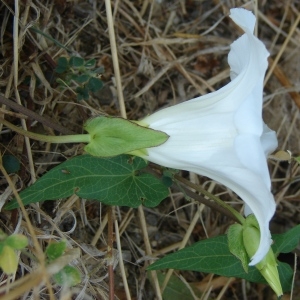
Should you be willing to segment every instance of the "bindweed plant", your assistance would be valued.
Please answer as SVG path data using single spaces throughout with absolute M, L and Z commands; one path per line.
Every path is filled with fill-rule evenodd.
M 179 179 L 171 169 L 184 170 L 208 177 L 228 187 L 238 194 L 245 203 L 245 213 L 241 214 L 215 196 L 204 190 L 196 190 L 210 199 L 205 204 L 219 206 L 238 222 L 228 229 L 227 234 L 203 240 L 159 260 L 150 266 L 149 271 L 168 268 L 213 273 L 223 276 L 243 278 L 250 281 L 269 284 L 278 297 L 292 289 L 293 270 L 290 266 L 278 260 L 278 254 L 292 252 L 299 243 L 300 225 L 283 234 L 270 236 L 269 223 L 275 211 L 276 205 L 271 189 L 271 182 L 266 160 L 267 156 L 277 148 L 277 134 L 266 126 L 262 119 L 262 92 L 264 75 L 267 67 L 267 58 L 269 54 L 265 47 L 253 34 L 255 23 L 255 16 L 245 9 L 232 9 L 230 16 L 235 23 L 242 28 L 245 34 L 232 44 L 228 59 L 231 70 L 231 82 L 216 92 L 164 109 L 139 121 L 131 121 L 120 118 L 108 117 L 96 117 L 86 122 L 84 128 L 87 133 L 67 136 L 45 136 L 25 131 L 11 124 L 4 119 L 0 119 L 4 125 L 19 133 L 36 140 L 55 143 L 84 143 L 87 154 L 70 159 L 52 169 L 31 186 L 19 193 L 24 205 L 47 200 L 54 200 L 67 197 L 74 194 L 85 199 L 97 200 L 109 206 L 117 205 L 135 208 L 140 206 L 155 207 L 168 196 L 170 186 L 179 186 L 180 190 L 185 192 Z M 77 82 L 87 88 L 96 73 L 90 73 L 90 63 L 78 58 L 65 59 L 60 58 L 57 71 L 66 76 L 66 84 Z M 5 209 L 9 210 L 19 207 L 18 202 L 14 199 L 6 205 Z M 161 165 L 156 172 L 149 168 L 148 161 Z M 51 246 L 60 253 L 65 252 L 65 244 Z M 84 98 L 88 93 L 89 88 L 80 94 L 79 100 Z M 57 277 L 67 277 L 70 271 L 66 270 Z M 51 252 L 48 247 L 47 256 L 51 258 Z

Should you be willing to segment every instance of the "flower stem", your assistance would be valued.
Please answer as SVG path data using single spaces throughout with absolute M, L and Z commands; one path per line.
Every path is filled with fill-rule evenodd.
M 245 220 L 245 218 L 233 208 L 217 197 L 212 194 L 208 192 L 200 186 L 193 183 L 189 181 L 184 178 L 177 175 L 175 175 L 174 178 L 179 181 L 192 188 L 199 192 L 205 196 L 213 200 L 217 203 L 222 207 L 231 212 L 241 224 L 244 224 Z
M 72 135 L 54 136 L 50 136 L 34 133 L 23 129 L 14 125 L 2 118 L 0 118 L 0 123 L 4 124 L 5 126 L 18 133 L 32 139 L 44 142 L 55 143 L 89 143 L 91 140 L 90 134 L 80 134 Z

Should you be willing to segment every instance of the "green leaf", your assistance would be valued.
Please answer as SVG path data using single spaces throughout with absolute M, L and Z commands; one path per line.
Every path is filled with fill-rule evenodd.
M 84 65 L 86 68 L 91 68 L 95 67 L 96 63 L 96 59 L 89 59 L 91 60 L 87 60 Z
M 266 281 L 256 268 L 252 266 L 249 266 L 248 274 L 245 272 L 239 259 L 230 253 L 226 235 L 221 235 L 219 236 L 201 241 L 172 254 L 166 256 L 148 267 L 148 270 L 154 270 L 171 268 L 171 269 L 195 271 L 209 273 L 213 273 L 222 276 L 243 278 L 252 282 L 266 283 Z M 279 262 L 278 268 L 283 290 L 288 292 L 291 288 L 291 280 L 293 272 L 289 266 L 283 263 Z
M 81 57 L 72 56 L 69 61 L 69 65 L 72 67 L 77 68 L 83 67 L 84 65 L 84 59 L 80 58 Z
M 8 236 L 6 233 L 4 233 L 0 228 L 0 244 L 5 241 Z
M 297 163 L 300 164 L 300 156 L 293 158 L 297 161 L 295 162 L 299 162 Z
M 98 91 L 103 87 L 103 83 L 100 79 L 93 77 L 91 77 L 86 86 L 89 90 L 90 91 L 94 93 Z
M 138 171 L 148 166 L 146 161 L 138 157 L 133 158 L 127 155 L 124 155 L 111 158 L 100 158 L 87 155 L 83 155 L 71 159 L 52 169 L 32 185 L 20 193 L 20 197 L 25 205 L 46 200 L 54 200 L 67 197 L 75 194 L 82 198 L 98 200 L 109 205 L 115 205 L 136 207 L 142 204 L 148 207 L 153 207 L 158 205 L 168 194 L 168 189 L 162 184 L 160 180 L 149 174 Z M 5 209 L 12 209 L 19 206 L 15 199 L 6 205 Z
M 74 286 L 80 283 L 81 282 L 81 278 L 80 273 L 76 268 L 68 265 L 69 266 L 66 266 L 60 271 L 54 275 L 53 276 L 53 277 L 57 284 L 61 285 L 62 286 Z
M 229 227 L 229 229 L 227 233 L 228 241 L 228 245 L 231 253 L 237 257 L 241 262 L 244 270 L 247 274 L 248 270 L 249 258 L 246 251 L 243 240 L 243 226 L 239 224 L 234 224 Z
M 164 174 L 163 173 L 162 180 L 163 184 L 167 187 L 168 187 L 168 188 L 172 186 L 173 182 L 173 181 L 172 177 L 168 176 L 167 176 Z
M 55 242 L 48 245 L 45 252 L 50 261 L 51 261 L 61 256 L 62 256 L 65 251 L 66 247 L 66 243 L 65 241 L 61 241 L 59 242 Z
M 292 284 L 294 272 L 292 268 L 287 263 L 279 262 L 278 265 L 278 271 L 282 288 L 283 292 L 286 292 L 284 293 L 291 291 Z
M 71 81 L 77 81 L 77 80 L 80 75 L 79 75 L 75 73 L 69 73 L 67 74 L 66 74 L 65 78 L 68 83 L 71 83 Z
M 103 74 L 105 70 L 104 67 L 105 66 L 101 66 L 93 70 L 93 73 L 98 74 Z
M 141 126 L 132 121 L 121 118 L 100 116 L 89 120 L 85 123 L 84 128 L 90 135 L 92 139 L 85 147 L 85 151 L 92 155 L 102 157 L 108 157 L 118 155 L 125 153 L 130 154 L 137 154 L 133 152 L 140 149 L 146 155 L 146 148 L 158 146 L 164 143 L 169 137 L 167 134 L 161 131 L 157 131 L 144 126 Z
M 300 235 L 300 225 L 296 226 L 285 233 L 281 234 L 276 234 L 272 235 L 274 242 L 272 246 L 273 249 L 276 256 L 280 253 L 288 253 L 295 249 L 299 243 Z
M 24 248 L 28 245 L 28 241 L 27 237 L 21 234 L 14 234 L 12 235 L 7 237 L 6 241 L 5 239 L 5 244 L 12 248 L 16 250 L 20 250 Z
M 83 74 L 81 75 L 77 75 L 76 78 L 74 78 L 75 81 L 79 83 L 83 83 L 87 82 L 90 77 L 89 75 Z
M 89 92 L 87 88 L 85 87 L 77 87 L 75 91 L 76 91 L 77 95 L 77 99 L 78 101 L 83 100 L 87 100 L 89 97 Z
M 2 158 L 2 162 L 3 166 L 8 174 L 15 173 L 19 171 L 20 167 L 20 163 L 18 159 L 15 156 L 11 155 L 4 155 Z
M 67 70 L 69 66 L 68 61 L 66 57 L 60 57 L 57 62 L 57 67 L 55 68 L 55 72 L 59 73 L 60 74 L 64 73 L 66 70 L 67 72 Z
M 1 254 L 0 255 L 0 266 L 5 273 L 8 274 L 13 274 L 16 272 L 18 265 L 18 258 L 14 250 L 10 247 L 6 245 L 5 245 L 2 250 Z
M 246 274 L 239 260 L 230 252 L 226 235 L 221 235 L 216 237 L 208 239 L 198 242 L 175 253 L 167 255 L 167 256 L 155 262 L 155 263 L 148 267 L 149 270 L 172 268 L 182 270 L 190 270 L 209 273 L 214 273 L 222 276 L 235 277 L 240 277 L 245 274 Z M 255 267 L 249 267 L 249 277 L 252 278 L 254 273 L 258 273 L 261 280 L 263 280 L 263 278 L 256 269 Z

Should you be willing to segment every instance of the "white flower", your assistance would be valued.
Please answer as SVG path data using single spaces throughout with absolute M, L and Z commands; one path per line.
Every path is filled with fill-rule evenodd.
M 264 75 L 267 67 L 267 58 L 269 54 L 262 42 L 257 39 L 253 34 L 256 18 L 251 12 L 241 8 L 231 9 L 230 18 L 246 32 L 231 45 L 228 61 L 231 68 L 231 82 L 217 91 L 179 104 L 159 111 L 145 118 L 142 122 L 148 124 L 150 128 L 167 133 L 170 137 L 165 143 L 157 147 L 147 149 L 149 155 L 144 157 L 150 161 L 171 168 L 180 169 L 194 172 L 208 177 L 228 187 L 238 194 L 246 204 L 245 214 L 254 213 L 260 226 L 261 236 L 259 247 L 252 259 L 250 265 L 254 265 L 261 261 L 268 251 L 271 243 L 271 237 L 269 229 L 269 222 L 275 212 L 275 201 L 270 191 L 271 183 L 266 160 L 266 156 L 277 147 L 277 141 L 276 134 L 265 125 L 262 119 L 262 95 Z

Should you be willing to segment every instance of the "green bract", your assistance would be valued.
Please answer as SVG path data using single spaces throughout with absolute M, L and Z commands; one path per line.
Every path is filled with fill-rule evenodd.
M 271 247 L 266 256 L 257 264 L 255 266 L 260 272 L 269 284 L 276 294 L 277 296 L 281 296 L 283 293 L 277 267 L 277 262 L 272 248 Z M 253 257 L 257 250 L 259 246 L 260 238 L 260 234 L 259 225 L 254 215 L 252 214 L 247 217 L 245 222 L 243 225 L 243 240 L 245 249 L 249 257 Z
M 84 150 L 93 156 L 104 157 L 111 157 L 126 153 L 129 154 L 137 154 L 139 151 L 146 155 L 146 148 L 155 147 L 160 145 L 167 141 L 169 137 L 166 133 L 148 128 L 128 120 L 120 118 L 102 116 L 88 120 L 83 128 L 90 134 L 90 142 L 85 146 Z
M 227 234 L 229 248 L 231 253 L 237 257 L 241 262 L 244 270 L 247 274 L 248 273 L 248 269 L 249 259 L 247 252 L 244 245 L 243 236 L 243 226 L 239 224 L 234 224 L 229 227 Z

